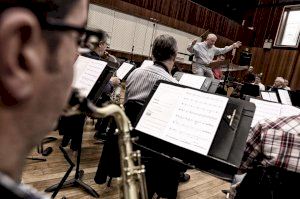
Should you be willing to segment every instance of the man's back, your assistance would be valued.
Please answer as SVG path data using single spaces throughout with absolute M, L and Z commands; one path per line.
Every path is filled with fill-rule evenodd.
M 131 73 L 127 79 L 126 84 L 126 101 L 131 100 L 138 100 L 145 101 L 149 95 L 153 87 L 158 80 L 163 80 L 172 82 L 177 83 L 177 81 L 166 71 L 161 67 L 156 65 L 154 65 L 144 68 L 138 68 Z

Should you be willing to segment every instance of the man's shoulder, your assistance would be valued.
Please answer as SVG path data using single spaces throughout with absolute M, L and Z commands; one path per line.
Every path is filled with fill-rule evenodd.
M 268 129 L 286 129 L 286 127 L 288 127 L 299 128 L 300 131 L 300 116 L 300 115 L 294 115 L 292 116 L 285 116 L 274 118 L 266 119 L 260 122 L 259 122 L 258 126 L 259 124 L 262 128 L 263 129 L 267 130 Z

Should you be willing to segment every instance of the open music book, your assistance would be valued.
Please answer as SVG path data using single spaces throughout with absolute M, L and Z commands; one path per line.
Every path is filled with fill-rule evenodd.
M 207 155 L 216 133 L 224 111 L 228 101 L 228 98 L 221 96 L 210 94 L 189 88 L 179 87 L 171 84 L 161 83 L 150 100 L 139 121 L 136 127 L 137 130 L 160 139 L 201 154 Z
M 251 127 L 253 127 L 260 121 L 265 119 L 269 119 L 281 117 L 286 116 L 291 116 L 300 114 L 300 109 L 293 106 L 280 104 L 279 103 L 269 102 L 252 98 L 249 100 L 256 105 L 256 110 L 254 114 L 253 121 L 252 119 Z
M 292 105 L 292 102 L 288 91 L 283 89 L 278 89 L 278 91 L 277 89 L 280 100 L 282 104 Z
M 116 76 L 121 80 L 124 80 L 129 73 L 134 69 L 134 65 L 126 62 L 124 62 L 119 68 L 116 72 Z
M 262 91 L 261 90 L 261 95 L 263 99 L 268 101 L 275 102 L 279 102 L 277 97 L 276 92 Z

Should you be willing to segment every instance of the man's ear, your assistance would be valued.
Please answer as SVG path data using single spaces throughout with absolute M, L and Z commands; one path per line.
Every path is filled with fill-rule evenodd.
M 1 103 L 7 105 L 13 105 L 17 103 L 21 103 L 29 98 L 32 94 L 34 90 L 34 73 L 41 61 L 42 49 L 38 50 L 42 38 L 40 25 L 33 13 L 23 8 L 12 8 L 3 12 L 0 19 L 0 89 Z

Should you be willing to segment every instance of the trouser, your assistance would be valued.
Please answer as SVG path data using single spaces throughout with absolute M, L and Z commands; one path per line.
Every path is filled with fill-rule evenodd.
M 196 63 L 193 63 L 192 66 L 192 72 L 197 75 L 202 76 L 208 77 L 210 78 L 214 78 L 214 76 L 211 68 L 209 67 L 205 67 L 207 66 L 200 65 Z

